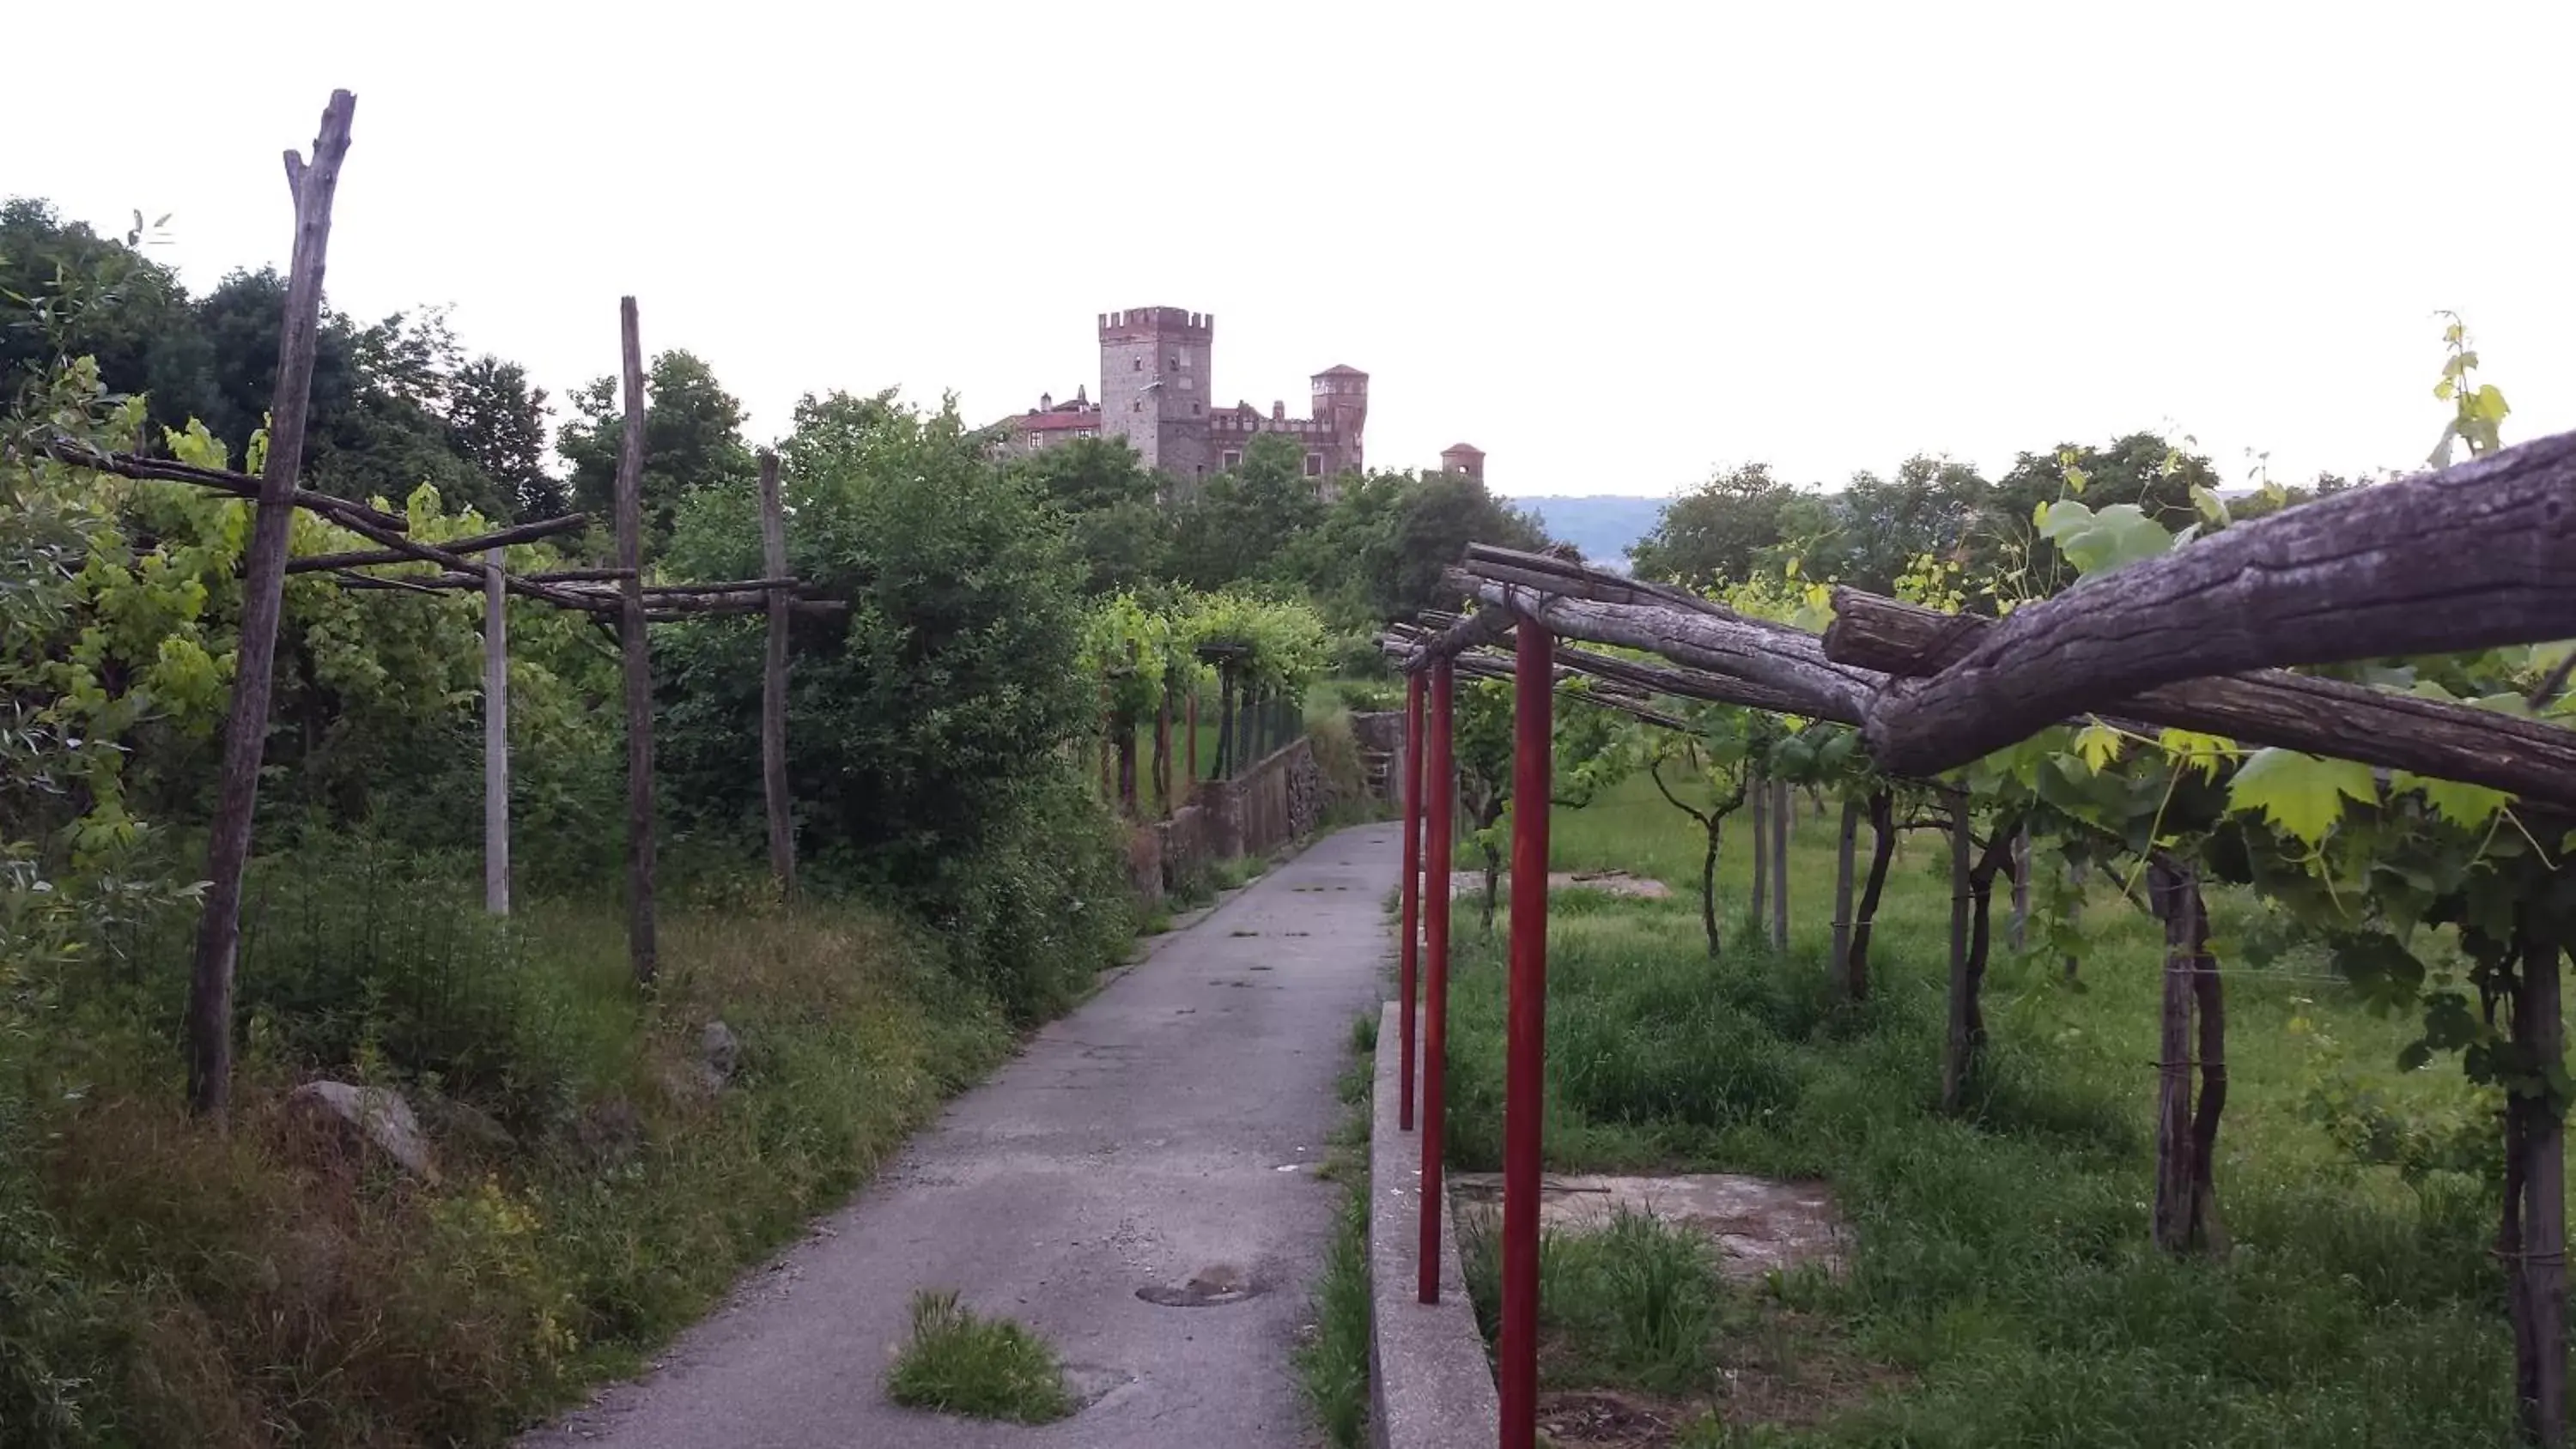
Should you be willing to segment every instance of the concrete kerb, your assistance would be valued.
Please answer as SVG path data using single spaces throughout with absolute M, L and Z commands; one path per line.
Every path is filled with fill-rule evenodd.
M 1400 1004 L 1389 1002 L 1382 1010 L 1374 1067 L 1368 1250 L 1371 1296 L 1371 1432 L 1377 1449 L 1479 1449 L 1492 1443 L 1499 1417 L 1497 1390 L 1463 1276 L 1455 1216 L 1444 1193 L 1440 1304 L 1428 1307 L 1417 1302 L 1418 1217 L 1421 1183 L 1419 1134 L 1398 1129 Z

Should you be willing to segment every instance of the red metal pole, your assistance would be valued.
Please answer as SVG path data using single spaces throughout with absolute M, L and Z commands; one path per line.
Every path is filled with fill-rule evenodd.
M 1445 1121 L 1445 1041 L 1448 991 L 1450 886 L 1454 776 L 1451 746 L 1453 669 L 1445 658 L 1431 668 L 1424 761 L 1425 861 L 1422 904 L 1424 937 L 1423 1103 L 1421 1117 L 1421 1178 L 1418 1300 L 1426 1305 L 1439 1303 L 1443 1196 L 1442 1176 Z
M 1516 626 L 1513 830 L 1510 864 L 1509 968 L 1504 1144 L 1504 1212 L 1498 1377 L 1501 1449 L 1535 1449 L 1540 1164 L 1542 1140 L 1548 836 L 1552 757 L 1552 639 L 1543 627 L 1526 619 Z
M 1417 1013 L 1417 971 L 1420 883 L 1422 744 L 1425 687 L 1418 671 L 1407 679 L 1407 706 L 1400 785 L 1404 831 L 1402 851 L 1400 978 L 1400 1130 L 1414 1129 Z

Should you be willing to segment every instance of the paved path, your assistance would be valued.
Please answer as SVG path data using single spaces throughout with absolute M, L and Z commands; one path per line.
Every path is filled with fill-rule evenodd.
M 990 1082 L 960 1098 L 859 1196 L 776 1262 L 748 1276 L 727 1306 L 684 1336 L 648 1378 L 608 1390 L 593 1405 L 522 1441 L 523 1449 L 898 1449 L 1001 1445 L 1049 1449 L 1296 1449 L 1314 1438 L 1290 1361 L 1342 1188 L 1312 1175 L 1344 1110 L 1333 1096 L 1355 1015 L 1376 1005 L 1390 941 L 1381 903 L 1397 872 L 1398 828 L 1375 825 L 1326 838 L 1171 938 L 1078 1011 L 1047 1028 Z M 970 1308 L 1012 1314 L 1055 1342 L 1094 1401 L 1067 1421 L 1032 1429 L 914 1413 L 886 1401 L 882 1382 L 916 1288 L 955 1289 Z M 1244 1272 L 1258 1291 L 1248 1300 L 1186 1309 L 1144 1302 L 1138 1291 L 1178 1287 L 1213 1267 Z

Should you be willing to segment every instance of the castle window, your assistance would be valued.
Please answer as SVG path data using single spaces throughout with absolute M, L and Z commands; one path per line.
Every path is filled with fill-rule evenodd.
M 1193 415 L 1199 415 L 1202 411 L 1202 404 L 1195 401 L 1192 404 L 1192 409 Z
M 1184 353 L 1179 355 L 1176 360 L 1176 366 L 1181 370 L 1189 370 L 1191 365 L 1189 354 Z
M 1177 372 L 1181 365 L 1179 357 L 1175 356 L 1167 359 L 1167 370 Z
M 1319 452 L 1308 452 L 1305 457 L 1305 476 L 1314 478 L 1323 476 L 1323 455 Z
M 1229 471 L 1238 468 L 1242 461 L 1242 452 L 1233 450 L 1226 450 L 1221 457 L 1221 467 Z
M 1141 371 L 1143 366 L 1143 358 L 1135 358 L 1131 370 Z
M 1184 376 L 1178 379 L 1178 385 L 1181 390 L 1192 390 L 1194 379 L 1188 376 Z
M 1131 411 L 1137 413 L 1141 413 L 1142 409 L 1142 400 L 1138 399 L 1131 404 Z

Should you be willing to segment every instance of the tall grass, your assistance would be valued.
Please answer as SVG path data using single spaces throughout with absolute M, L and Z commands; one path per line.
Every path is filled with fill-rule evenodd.
M 2471 1104 L 2454 1066 L 2401 1075 L 2392 1066 L 2406 1026 L 2361 1012 L 2311 957 L 2230 975 L 2231 1085 L 2218 1188 L 2237 1251 L 2224 1261 L 2170 1259 L 2147 1246 L 2158 944 L 2152 923 L 2105 891 L 2088 908 L 2094 945 L 2070 988 L 2054 960 L 1998 958 L 1988 986 L 1995 1056 L 1968 1114 L 1936 1114 L 1947 903 L 1939 849 L 1926 837 L 1896 869 L 1882 916 L 1878 992 L 1864 1008 L 1838 1006 L 1826 988 L 1831 833 L 1810 815 L 1801 819 L 1790 871 L 1798 920 L 1786 954 L 1768 953 L 1750 928 L 1730 932 L 1724 964 L 1707 961 L 1691 904 L 1559 894 L 1550 915 L 1547 1153 L 1552 1169 L 1727 1169 L 1830 1181 L 1858 1237 L 1848 1276 L 1801 1299 L 1884 1371 L 1884 1386 L 1773 1442 L 1926 1446 L 2018 1444 L 2205 1446 L 2507 1443 L 2510 1348 L 2492 1263 L 2493 1188 L 2480 1174 L 2434 1165 L 2403 1175 L 2321 1121 L 2358 1091 L 2396 1120 L 2456 1120 Z M 1503 982 L 1499 945 L 1461 931 L 1451 1032 L 1450 1157 L 1463 1169 L 1499 1163 Z M 1556 814 L 1558 867 L 1625 867 L 1694 889 L 1697 845 L 1684 819 L 1647 793 L 1624 788 L 1590 810 Z M 2249 902 L 2215 900 L 2221 938 L 2243 929 Z M 1740 857 L 1720 877 L 1730 908 L 1745 899 Z M 1707 1376 L 1698 1392 L 1727 1413 L 1723 1377 Z M 1735 1351 L 1720 1324 L 1717 1361 Z
M 865 907 L 824 904 L 665 914 L 659 988 L 639 999 L 627 978 L 622 916 L 607 906 L 536 903 L 503 926 L 427 873 L 408 876 L 356 855 L 267 880 L 241 965 L 248 1034 L 228 1134 L 186 1118 L 170 1028 L 185 952 L 146 952 L 142 974 L 64 1006 L 66 1030 L 15 1056 L 0 1078 L 0 1345 L 35 1387 L 0 1381 L 0 1444 L 19 1445 L 414 1446 L 498 1443 L 596 1377 L 624 1371 L 712 1305 L 738 1272 L 847 1195 L 941 1100 L 1001 1059 L 1013 1035 L 1003 1010 L 927 931 Z M 411 1181 L 367 1151 L 315 1132 L 285 1104 L 289 1089 L 313 1074 L 378 1081 L 404 1091 L 434 1135 L 440 1181 Z M 720 1092 L 704 1080 L 700 1034 L 719 1019 L 740 1038 L 740 1063 Z

